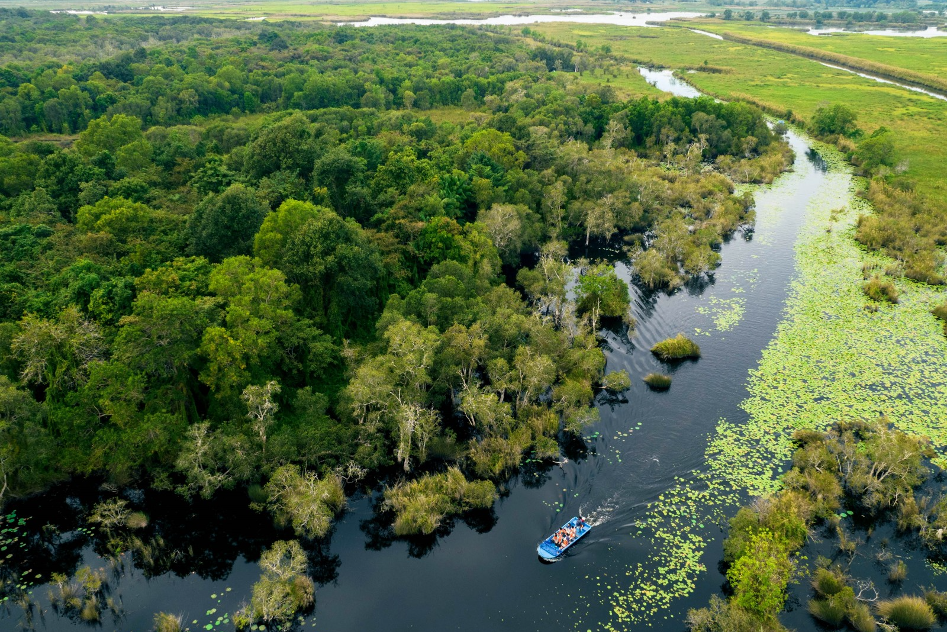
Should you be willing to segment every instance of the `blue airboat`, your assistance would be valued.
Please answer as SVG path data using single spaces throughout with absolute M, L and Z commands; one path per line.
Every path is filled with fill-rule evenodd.
M 570 521 L 565 524 L 552 535 L 547 538 L 538 545 L 537 550 L 540 559 L 544 561 L 550 562 L 558 560 L 566 551 L 590 531 L 592 527 L 587 523 L 578 517 L 573 517 Z M 559 546 L 552 540 L 558 532 L 575 529 L 575 537 L 563 546 Z

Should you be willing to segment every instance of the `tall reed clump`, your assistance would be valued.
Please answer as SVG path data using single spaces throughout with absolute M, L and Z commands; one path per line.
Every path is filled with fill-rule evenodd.
M 947 592 L 943 592 L 930 589 L 925 594 L 925 599 L 935 614 L 941 619 L 947 619 Z
M 916 596 L 901 596 L 889 600 L 878 602 L 876 606 L 878 614 L 886 619 L 892 624 L 903 630 L 925 630 L 931 628 L 936 622 L 936 617 L 931 607 L 924 598 Z
M 175 615 L 168 613 L 160 612 L 155 615 L 154 620 L 154 632 L 181 632 L 183 629 L 181 615 Z
M 894 304 L 898 304 L 898 292 L 894 285 L 889 281 L 885 281 L 877 276 L 873 276 L 868 282 L 863 285 L 863 291 L 866 296 L 872 300 L 878 302 L 887 302 Z
M 652 390 L 661 391 L 667 390 L 671 387 L 672 380 L 672 376 L 654 372 L 645 376 L 643 380 Z
M 701 356 L 700 348 L 696 343 L 686 337 L 682 333 L 672 338 L 669 338 L 656 344 L 651 348 L 651 352 L 662 361 L 669 361 L 687 359 L 691 358 L 696 359 Z
M 906 563 L 902 560 L 899 560 L 891 566 L 889 570 L 888 579 L 889 583 L 901 583 L 906 579 L 908 571 Z

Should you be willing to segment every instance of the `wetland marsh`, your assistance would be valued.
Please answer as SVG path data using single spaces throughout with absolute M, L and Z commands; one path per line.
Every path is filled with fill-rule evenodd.
M 55 401 L 75 383 L 54 375 L 14 390 L 7 375 L 31 376 L 25 357 L 52 343 L 25 345 L 33 313 L 0 330 L 0 393 L 12 403 L 0 410 L 0 431 L 32 409 L 13 396 L 33 392 L 62 425 L 67 404 L 105 423 L 143 411 L 143 380 L 191 374 L 164 393 L 197 392 L 185 415 L 217 416 L 187 433 L 195 443 L 149 486 L 143 478 L 78 474 L 38 495 L 6 501 L 0 519 L 0 627 L 59 632 L 91 624 L 125 632 L 152 631 L 158 611 L 180 617 L 182 631 L 279 630 L 683 630 L 687 611 L 728 589 L 721 560 L 728 522 L 741 506 L 780 490 L 794 452 L 793 432 L 885 417 L 900 431 L 930 440 L 936 466 L 947 466 L 947 338 L 933 311 L 946 300 L 943 287 L 909 280 L 903 264 L 856 242 L 858 218 L 875 213 L 863 195 L 868 185 L 836 145 L 819 142 L 791 122 L 807 119 L 830 98 L 861 105 L 859 122 L 894 127 L 907 172 L 924 192 L 940 193 L 944 146 L 918 147 L 925 133 L 941 140 L 947 108 L 938 95 L 914 93 L 787 53 L 725 40 L 720 22 L 698 20 L 699 29 L 641 27 L 694 13 L 502 15 L 484 19 L 373 18 L 350 24 L 380 29 L 283 33 L 317 63 L 332 47 L 365 46 L 344 61 L 361 72 L 381 56 L 397 70 L 360 89 L 353 71 L 301 74 L 285 81 L 285 99 L 262 76 L 224 64 L 213 77 L 220 112 L 176 126 L 121 130 L 93 120 L 74 148 L 91 170 L 119 174 L 77 212 L 82 237 L 73 247 L 92 259 L 48 282 L 116 331 L 137 326 L 148 316 L 137 309 L 155 293 L 172 292 L 183 331 L 202 309 L 232 341 L 249 322 L 258 339 L 277 340 L 259 321 L 270 318 L 298 338 L 280 340 L 285 381 L 311 356 L 337 354 L 329 374 L 306 374 L 291 402 L 273 380 L 236 394 L 266 454 L 317 454 L 301 468 L 287 456 L 263 477 L 240 473 L 243 438 L 224 434 L 245 420 L 196 384 L 239 374 L 241 359 L 199 370 L 166 364 L 135 374 L 92 372 L 108 401 L 90 392 Z M 679 217 L 689 218 L 678 238 L 708 233 L 683 193 L 661 224 L 655 207 L 635 217 L 602 214 L 617 198 L 581 166 L 623 164 L 640 199 L 618 198 L 629 210 L 663 183 L 714 182 L 699 194 L 732 204 L 750 194 L 736 230 L 717 229 L 703 246 L 714 261 L 669 290 L 644 283 L 638 262 Z M 769 120 L 792 150 L 792 166 L 769 184 L 734 183 L 733 154 L 701 162 L 709 135 L 655 149 L 671 132 L 631 130 L 644 114 L 668 118 L 693 104 L 726 118 L 736 111 L 718 100 L 689 101 L 703 92 L 728 101 L 745 99 L 776 115 Z M 458 341 L 476 348 L 478 326 L 525 351 L 509 358 L 523 374 L 528 340 L 565 341 L 573 363 L 589 357 L 588 398 L 564 394 L 576 368 L 556 368 L 538 394 L 504 385 L 503 363 L 472 361 L 456 391 L 423 372 L 455 360 L 442 351 Z M 892 558 L 908 576 L 887 580 L 888 592 L 944 584 L 947 565 L 894 527 L 844 508 L 833 520 L 888 556 L 852 551 L 848 569 L 882 587 Z M 257 313 L 276 301 L 328 295 L 336 275 L 352 283 L 344 297 L 354 303 L 377 289 L 355 277 L 383 268 L 394 275 L 364 330 L 336 303 Z M 62 221 L 43 188 L 3 200 L 4 239 L 46 239 Z M 140 261 L 168 254 L 124 254 L 141 244 L 120 230 L 134 220 L 167 249 L 182 247 L 160 222 L 192 231 L 187 253 L 160 277 Z M 261 216 L 242 258 L 214 252 L 243 247 L 198 225 L 231 201 L 241 214 Z M 536 560 L 535 544 L 573 515 L 584 515 L 595 528 L 559 562 L 548 566 Z M 432 522 L 412 501 L 410 485 L 452 479 L 483 494 L 475 501 L 460 491 Z M 568 309 L 533 288 L 544 265 L 561 271 L 561 304 L 596 295 L 588 337 Z M 247 618 L 265 581 L 287 585 L 300 606 L 283 618 Z M 155 62 L 142 86 L 157 91 L 174 79 L 173 62 L 143 50 L 125 61 L 130 77 Z M 440 68 L 407 64 L 399 48 L 446 34 Z M 255 23 L 259 58 L 292 65 L 287 40 Z M 799 581 L 779 621 L 802 630 L 816 625 L 803 606 L 811 588 Z M 267 579 L 267 552 L 298 537 L 294 574 Z M 840 557 L 822 525 L 796 562 L 810 572 L 816 556 Z M 110 256 L 143 279 L 92 289 Z M 349 494 L 344 512 L 315 502 L 279 505 L 308 485 L 324 497 Z M 599 318 L 604 294 L 597 281 L 626 289 L 630 309 Z M 49 324 L 50 340 L 75 340 L 93 325 L 61 316 Z M 361 463 L 377 463 L 374 475 L 353 460 L 328 466 L 331 442 L 350 442 Z M 366 450 L 387 422 L 397 457 L 384 460 Z M 862 286 L 875 276 L 892 285 L 896 301 L 871 301 Z M 655 357 L 658 342 L 688 337 L 687 358 Z M 513 336 L 502 329 L 527 320 L 527 300 L 543 305 L 532 329 Z M 293 410 L 291 437 L 274 433 L 270 413 Z M 568 207 L 557 196 L 575 184 L 596 192 Z M 575 52 L 602 63 L 564 78 Z M 392 387 L 383 381 L 405 357 L 404 375 L 422 377 Z M 289 263 L 306 232 L 336 221 Z M 117 334 L 115 357 L 132 363 L 127 332 Z M 610 101 L 623 92 L 660 97 L 661 103 Z M 503 409 L 508 395 L 523 412 L 524 432 Z M 927 41 L 898 50 L 898 60 L 942 44 Z M 337 259 L 317 249 L 330 238 L 346 242 Z M 758 110 L 747 110 L 761 139 L 771 136 Z M 321 259 L 346 262 L 337 274 L 314 270 Z M 202 441 L 219 437 L 229 453 L 202 451 Z M 423 424 L 448 409 L 454 414 L 433 432 Z M 532 27 L 468 31 L 441 24 Z M 392 489 L 403 494 L 413 514 L 395 508 Z M 10 281 L 0 299 L 26 301 Z M 428 345 L 444 356 L 397 354 Z M 733 151 L 751 161 L 756 137 Z M 197 51 L 174 48 L 193 71 Z M 1 272 L 24 284 L 23 263 Z M 291 286 L 265 260 L 296 273 Z M 414 408 L 400 401 L 410 386 L 420 394 Z M 86 183 L 74 198 L 88 201 L 99 190 Z M 216 52 L 201 49 L 202 64 L 221 64 Z M 877 58 L 876 44 L 857 45 L 866 59 Z M 263 287 L 273 290 L 252 301 L 240 294 Z M 312 309 L 312 320 L 294 320 L 292 309 Z M 426 527 L 400 531 L 405 515 Z M 125 71 L 101 64 L 111 83 Z M 925 488 L 935 496 L 943 486 L 942 474 Z M 474 36 L 492 43 L 470 55 Z M 724 26 L 759 36 L 757 25 Z M 217 294 L 193 300 L 204 283 Z M 221 484 L 240 474 L 253 485 Z M 516 462 L 496 465 L 507 447 Z M 547 143 L 551 128 L 569 141 Z M 291 480 L 284 490 L 262 478 Z M 694 116 L 695 131 L 714 122 Z M 167 107 L 147 116 L 179 116 Z M 498 310 L 509 322 L 487 321 Z M 442 399 L 421 400 L 442 387 Z

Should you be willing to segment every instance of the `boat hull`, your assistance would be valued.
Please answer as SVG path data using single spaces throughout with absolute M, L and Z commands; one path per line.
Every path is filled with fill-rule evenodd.
M 558 547 L 553 541 L 555 533 L 547 538 L 538 545 L 537 549 L 537 553 L 540 559 L 545 562 L 552 562 L 557 561 L 562 558 L 566 551 L 574 545 L 591 530 L 591 525 L 583 523 L 584 526 L 580 526 L 578 517 L 574 517 L 562 526 L 558 531 L 575 528 L 576 532 L 575 538 L 564 547 Z

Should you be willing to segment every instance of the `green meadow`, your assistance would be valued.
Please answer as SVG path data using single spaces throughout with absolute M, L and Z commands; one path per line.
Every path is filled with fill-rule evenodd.
M 814 37 L 801 30 L 789 28 L 774 28 L 757 23 L 746 23 L 718 20 L 703 20 L 700 29 L 718 33 L 735 33 L 780 43 L 806 47 L 826 51 L 942 77 L 947 76 L 947 37 L 932 38 L 879 36 L 850 33 L 836 33 Z

